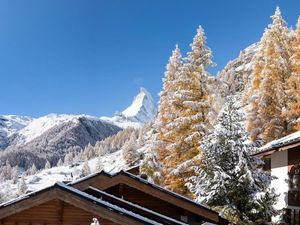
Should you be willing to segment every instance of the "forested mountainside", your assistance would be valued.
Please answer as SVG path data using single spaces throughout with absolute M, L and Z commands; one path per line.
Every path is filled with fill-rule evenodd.
M 62 115 L 58 115 L 52 114 L 35 120 L 19 132 L 10 137 L 10 143 L 8 147 L 0 153 L 0 159 L 4 165 L 7 160 L 11 166 L 18 166 L 24 168 L 25 170 L 31 167 L 34 162 L 37 168 L 43 168 L 47 159 L 52 164 L 56 164 L 60 158 L 64 157 L 66 153 L 70 152 L 79 153 L 87 144 L 95 144 L 96 142 L 114 134 L 121 130 L 120 128 L 111 124 L 105 122 L 98 119 L 84 116 Z M 46 126 L 48 129 L 43 130 Z

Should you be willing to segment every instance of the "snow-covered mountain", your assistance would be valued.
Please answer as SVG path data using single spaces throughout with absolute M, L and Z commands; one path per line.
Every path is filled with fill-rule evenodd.
M 9 141 L 8 145 L 0 155 L 0 162 L 4 163 L 7 159 L 13 166 L 17 165 L 21 167 L 27 168 L 31 166 L 33 162 L 39 167 L 43 167 L 46 159 L 47 159 L 54 164 L 68 152 L 78 152 L 84 148 L 89 143 L 93 145 L 98 141 L 117 133 L 122 129 L 110 123 L 104 121 L 96 117 L 81 115 L 50 114 L 39 118 L 32 120 L 27 126 L 15 133 L 9 136 Z
M 112 117 L 102 117 L 100 118 L 104 120 L 112 123 L 124 128 L 130 126 L 134 127 L 138 127 L 142 124 L 144 124 L 153 120 L 156 114 L 157 110 L 156 104 L 155 104 L 151 95 L 145 88 L 141 88 L 137 96 L 135 96 L 133 101 L 131 105 L 120 113 L 119 113 Z
M 152 120 L 155 116 L 156 112 L 156 108 L 151 95 L 146 89 L 141 88 L 139 93 L 134 99 L 131 105 L 121 113 L 110 118 L 106 117 L 99 118 L 86 115 L 50 114 L 34 119 L 28 117 L 16 116 L 0 116 L 0 149 L 2 149 L 0 156 L 0 165 L 9 160 L 12 166 L 17 165 L 26 169 L 34 162 L 38 168 L 44 166 L 46 158 L 53 163 L 57 162 L 59 158 L 63 158 L 67 152 L 78 152 L 86 147 L 89 143 L 93 145 L 98 141 L 115 134 L 123 128 L 128 126 L 137 127 Z
M 18 145 L 26 144 L 42 135 L 49 130 L 56 126 L 58 126 L 69 123 L 78 124 L 81 117 L 86 117 L 88 116 L 82 115 L 60 114 L 48 114 L 48 115 L 32 120 L 27 126 L 20 130 L 17 134 L 13 139 L 13 144 Z M 88 117 L 90 118 L 93 119 L 92 117 Z
M 9 143 L 9 137 L 14 134 L 16 133 L 29 124 L 33 119 L 29 117 L 25 116 L 9 115 L 0 115 L 0 149 L 2 149 L 6 148 Z

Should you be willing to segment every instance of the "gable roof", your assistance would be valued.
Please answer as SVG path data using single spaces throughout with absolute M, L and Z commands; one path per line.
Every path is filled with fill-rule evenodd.
M 121 224 L 125 222 L 129 224 L 136 224 L 137 222 L 140 224 L 158 225 L 163 224 L 161 221 L 171 221 L 174 223 L 167 223 L 170 224 L 184 225 L 185 223 L 171 219 L 159 214 L 155 215 L 156 220 L 154 220 L 111 203 L 84 192 L 59 182 L 51 186 L 36 192 L 33 192 L 10 201 L 4 203 L 0 205 L 0 220 L 6 217 L 41 204 L 45 203 L 54 199 L 58 199 L 73 205 L 73 201 L 76 200 L 76 207 L 81 208 L 85 210 L 94 214 L 98 214 L 97 213 L 107 219 Z M 89 207 L 85 206 L 84 202 L 90 202 Z M 152 212 L 146 212 L 150 214 Z M 81 205 L 80 203 L 84 203 Z
M 74 186 L 79 189 L 87 189 L 91 184 L 99 179 L 102 179 L 100 183 L 101 183 L 103 190 L 118 184 L 125 184 L 132 187 L 144 192 L 147 188 L 147 193 L 155 197 L 158 197 L 163 200 L 184 209 L 189 211 L 211 222 L 219 223 L 221 221 L 226 224 L 227 220 L 221 218 L 217 212 L 211 210 L 205 206 L 202 205 L 195 202 L 190 199 L 175 193 L 153 183 L 147 181 L 138 176 L 132 174 L 125 171 L 121 171 L 115 174 L 111 174 L 101 171 L 102 172 L 95 173 L 83 178 L 68 184 L 69 185 Z
M 117 197 L 113 195 L 107 193 L 98 189 L 93 187 L 90 187 L 84 192 L 89 193 L 94 193 L 91 195 L 99 197 L 104 200 L 106 201 L 106 200 L 114 204 L 130 211 L 133 211 L 141 215 L 148 217 L 152 219 L 161 221 L 165 224 L 184 225 L 186 225 L 186 223 L 174 219 L 164 215 L 160 214 L 149 209 L 145 208 L 133 203 Z
M 298 131 L 296 132 L 291 134 L 276 140 L 274 140 L 268 143 L 261 147 L 257 153 L 256 153 L 252 155 L 258 156 L 262 156 L 271 154 L 276 151 L 285 150 L 298 146 L 300 146 L 300 131 Z

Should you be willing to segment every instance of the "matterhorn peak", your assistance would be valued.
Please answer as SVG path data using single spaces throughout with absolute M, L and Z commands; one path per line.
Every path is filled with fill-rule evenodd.
M 108 121 L 123 128 L 129 126 L 134 127 L 138 127 L 143 124 L 147 123 L 153 120 L 157 112 L 156 105 L 151 95 L 145 88 L 141 87 L 138 94 L 135 96 L 130 106 L 128 107 L 120 113 L 116 114 L 114 117 L 101 117 L 102 120 Z
M 121 113 L 124 117 L 133 122 L 140 122 L 145 123 L 150 121 L 155 117 L 156 111 L 156 107 L 154 103 L 153 99 L 151 95 L 144 87 L 140 88 L 140 91 L 137 96 L 135 96 L 133 101 L 132 104 Z

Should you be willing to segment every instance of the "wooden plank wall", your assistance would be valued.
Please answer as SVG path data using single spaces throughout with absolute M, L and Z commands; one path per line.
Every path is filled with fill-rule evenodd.
M 1 220 L 0 225 L 90 225 L 94 216 L 99 220 L 101 225 L 113 225 L 117 224 L 107 220 L 103 219 L 98 215 L 96 216 L 89 213 L 71 205 L 63 202 L 59 200 L 53 200 L 43 204 L 23 211 L 19 213 L 13 215 Z

